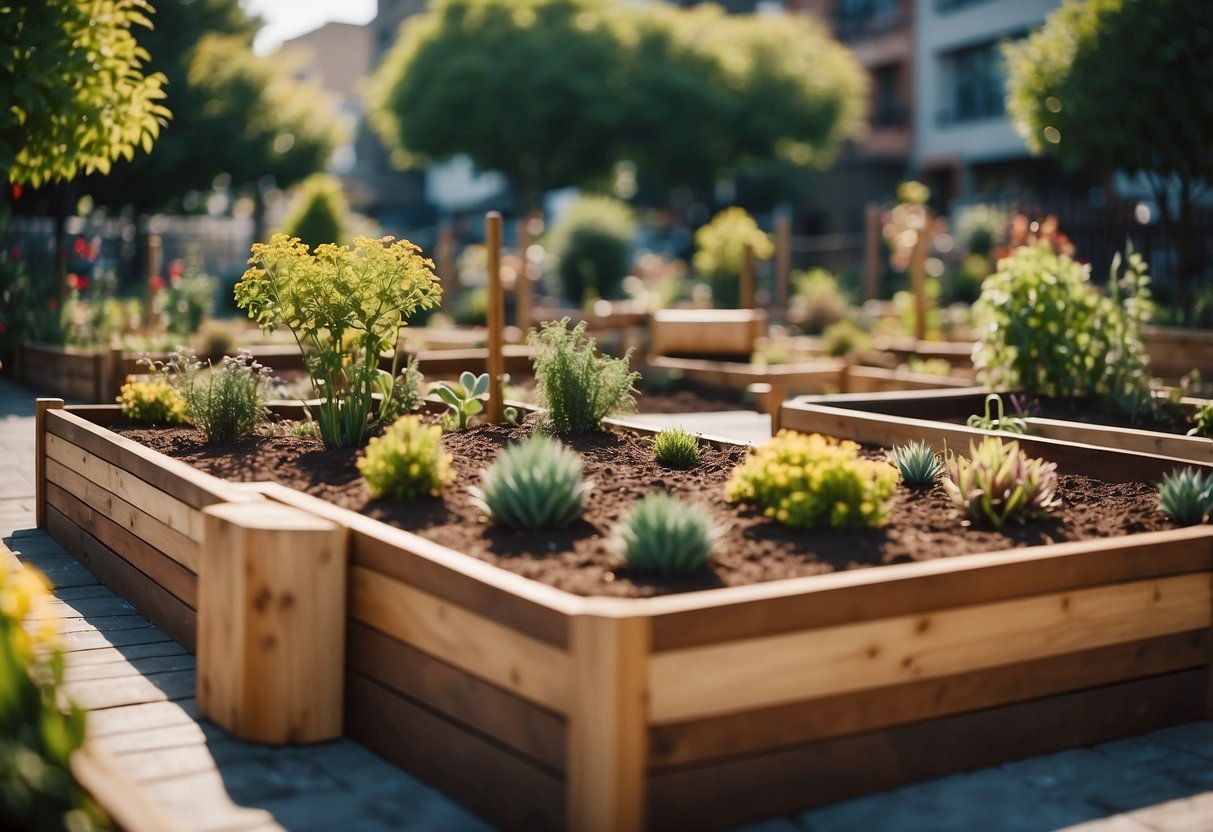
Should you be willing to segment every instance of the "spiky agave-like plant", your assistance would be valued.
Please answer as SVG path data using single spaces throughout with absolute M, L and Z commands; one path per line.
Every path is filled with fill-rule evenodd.
M 949 460 L 941 485 L 953 502 L 964 509 L 971 518 L 987 521 L 998 530 L 1011 518 L 1020 521 L 1045 515 L 1058 504 L 1056 464 L 1037 458 L 1030 458 L 1021 450 L 1017 441 L 1003 441 L 1001 437 L 986 436 L 980 445 L 970 444 L 971 457 L 954 456 Z
M 630 568 L 639 572 L 652 572 L 669 574 L 693 572 L 704 567 L 707 563 L 718 534 L 711 520 L 701 508 L 665 493 L 646 495 L 615 530 L 613 545 Z
M 909 488 L 922 489 L 930 487 L 944 472 L 944 465 L 939 455 L 924 441 L 913 441 L 903 445 L 895 446 L 888 454 L 888 459 L 898 470 L 904 484 Z
M 1168 517 L 1181 526 L 1196 525 L 1213 520 L 1213 476 L 1206 478 L 1203 473 L 1189 466 L 1172 472 L 1164 476 L 1158 487 L 1159 508 Z
M 513 529 L 525 531 L 559 528 L 567 525 L 581 515 L 585 496 L 593 485 L 583 480 L 581 457 L 554 438 L 540 435 L 529 438 L 506 449 L 490 467 L 482 472 L 481 486 L 469 489 L 474 502 L 491 522 Z

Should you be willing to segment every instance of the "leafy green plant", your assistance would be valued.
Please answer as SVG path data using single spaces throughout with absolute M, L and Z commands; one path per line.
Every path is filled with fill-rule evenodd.
M 185 404 L 179 392 L 166 379 L 126 381 L 120 389 L 117 401 L 124 416 L 134 422 L 156 426 L 188 424 L 185 409 Z
M 339 179 L 331 174 L 317 173 L 304 180 L 294 205 L 283 221 L 281 232 L 289 237 L 296 237 L 313 249 L 323 244 L 341 244 L 347 241 L 345 237 L 349 208 Z
M 911 489 L 929 488 L 944 473 L 944 466 L 940 456 L 924 441 L 913 441 L 902 445 L 896 446 L 888 453 L 888 459 L 897 469 L 904 484 Z
M 1168 517 L 1181 526 L 1197 525 L 1213 520 L 1213 476 L 1208 477 L 1202 472 L 1188 466 L 1165 475 L 1158 487 L 1159 508 Z
M 1021 435 L 1027 433 L 1027 424 L 1024 419 L 1017 417 L 1009 417 L 1005 415 L 1002 399 L 996 394 L 992 393 L 987 395 L 984 401 L 984 409 L 982 414 L 972 414 L 966 421 L 967 427 L 986 430 L 992 430 Z
M 422 389 L 424 378 L 419 368 L 417 356 L 409 356 L 404 368 L 396 376 L 393 383 L 392 395 L 385 399 L 381 398 L 377 420 L 382 424 L 390 424 L 403 415 L 420 409 L 424 403 L 424 396 Z
M 952 502 L 964 509 L 970 518 L 989 522 L 996 530 L 1012 519 L 1021 521 L 1045 515 L 1061 502 L 1057 495 L 1056 463 L 1027 457 L 1015 440 L 1003 441 L 1002 437 L 986 436 L 979 446 L 971 443 L 969 459 L 956 454 L 948 460 L 941 484 Z
M 108 828 L 105 818 L 71 774 L 70 757 L 84 742 L 87 714 L 75 704 L 62 702 L 60 687 L 64 678 L 64 659 L 57 643 L 56 617 L 34 618 L 40 605 L 50 600 L 45 579 L 27 565 L 12 569 L 0 568 L 0 825 L 6 829 L 54 832 L 83 832 Z
M 549 240 L 549 249 L 556 259 L 561 294 L 564 299 L 580 307 L 588 300 L 599 298 L 616 299 L 623 296 L 622 284 L 630 266 L 630 245 L 635 232 L 635 221 L 630 207 L 624 202 L 605 196 L 583 195 L 574 201 L 554 225 Z
M 173 261 L 170 265 L 169 280 L 162 290 L 156 293 L 154 309 L 166 331 L 180 337 L 187 337 L 198 331 L 203 321 L 213 313 L 218 283 L 216 279 L 196 269 L 185 261 Z
M 689 573 L 705 568 L 718 534 L 710 518 L 703 509 L 668 494 L 658 493 L 644 497 L 615 530 L 612 543 L 630 569 L 640 572 L 671 574 Z
M 278 234 L 268 243 L 254 243 L 248 269 L 235 290 L 237 303 L 267 331 L 281 324 L 290 329 L 305 356 L 308 372 L 322 400 L 317 417 L 326 446 L 339 448 L 360 444 L 368 429 L 374 391 L 387 402 L 394 396 L 401 326 L 416 310 L 436 307 L 442 294 L 430 260 L 423 258 L 415 245 L 406 241 L 374 240 L 357 236 L 352 249 L 329 244 L 319 246 L 313 255 L 301 241 Z M 391 350 L 394 356 L 391 372 L 379 369 L 380 354 Z
M 1096 396 L 1116 398 L 1142 388 L 1148 381 L 1144 349 L 1141 345 L 1142 328 L 1150 313 L 1144 265 L 1137 254 L 1130 254 L 1126 277 L 1111 284 L 1118 288 L 1112 298 L 1102 294 L 1089 281 L 1088 268 L 1043 242 L 1016 249 L 1013 255 L 1000 260 L 996 272 L 985 280 L 980 298 L 973 304 L 974 329 L 980 338 L 973 359 L 979 381 L 993 387 L 1018 388 L 1032 396 Z
M 797 325 L 807 334 L 817 334 L 846 317 L 850 307 L 849 299 L 841 289 L 835 276 L 824 268 L 814 268 L 793 274 L 794 292 L 788 307 L 788 320 Z
M 240 351 L 236 357 L 224 356 L 218 368 L 203 365 L 189 349 L 179 348 L 162 368 L 166 379 L 179 393 L 184 406 L 186 419 L 205 433 L 210 442 L 234 439 L 249 435 L 268 415 L 265 405 L 271 393 L 270 369 L 258 363 L 249 351 Z
M 698 463 L 700 459 L 698 438 L 681 427 L 672 427 L 661 430 L 655 437 L 653 443 L 653 456 L 658 463 L 666 467 L 683 469 L 692 467 Z
M 453 385 L 447 382 L 437 382 L 432 391 L 449 407 L 452 418 L 453 429 L 464 430 L 468 427 L 470 417 L 483 411 L 483 400 L 488 395 L 489 375 L 484 373 L 477 376 L 465 370 L 461 375 L 458 383 Z
M 1193 427 L 1188 431 L 1188 435 L 1193 436 L 1199 436 L 1213 438 L 1213 403 L 1205 403 L 1198 408 L 1192 417 Z
M 906 363 L 908 371 L 915 374 L 945 377 L 951 376 L 952 366 L 945 358 L 924 358 L 910 357 Z
M 581 515 L 585 498 L 593 484 L 582 480 L 582 464 L 579 456 L 552 437 L 537 435 L 529 438 L 506 449 L 489 468 L 482 472 L 481 486 L 469 489 L 474 502 L 491 522 L 511 529 L 523 531 L 560 528 L 568 525 Z
M 844 319 L 828 326 L 821 336 L 821 349 L 826 356 L 841 357 L 855 354 L 868 348 L 871 344 L 871 337 L 861 326 L 849 319 Z
M 442 449 L 442 430 L 436 425 L 426 425 L 416 414 L 401 417 L 387 428 L 382 435 L 371 439 L 368 443 L 364 455 L 355 463 L 373 497 L 403 499 L 438 495 L 442 487 L 452 479 L 451 456 Z
M 733 471 L 725 490 L 726 500 L 754 504 L 768 517 L 793 528 L 806 528 L 825 525 L 835 528 L 868 528 L 881 525 L 887 517 L 888 504 L 897 483 L 897 472 L 888 463 L 859 459 L 859 444 L 816 434 L 807 435 L 781 429 L 776 437 L 751 452 L 747 459 Z
M 692 262 L 696 272 L 707 280 L 712 290 L 713 303 L 719 308 L 734 308 L 740 304 L 740 277 L 743 266 L 745 249 L 749 245 L 755 261 L 771 258 L 775 250 L 770 235 L 762 231 L 748 212 L 738 206 L 731 206 L 716 214 L 710 221 L 695 232 L 695 251 Z
M 528 343 L 534 351 L 534 369 L 538 405 L 546 411 L 542 417 L 544 426 L 558 434 L 563 434 L 600 429 L 603 419 L 611 415 L 633 412 L 635 408 L 634 387 L 641 374 L 629 370 L 631 350 L 620 359 L 597 355 L 595 340 L 586 334 L 587 323 L 583 321 L 570 330 L 567 317 L 558 322 L 547 322 L 528 334 Z

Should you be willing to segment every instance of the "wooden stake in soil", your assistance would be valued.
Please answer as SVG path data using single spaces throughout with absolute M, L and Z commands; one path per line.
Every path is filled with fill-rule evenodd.
M 790 217 L 786 214 L 780 214 L 777 218 L 775 224 L 776 268 L 776 299 L 781 317 L 786 320 L 789 291 L 791 264 L 791 226 Z
M 919 341 L 925 340 L 927 329 L 926 325 L 927 307 L 925 284 L 925 264 L 928 234 L 925 229 L 918 233 L 915 244 L 911 252 L 910 267 L 911 286 L 914 298 L 915 319 L 914 328 L 914 337 Z
M 740 278 L 740 308 L 752 310 L 755 306 L 755 293 L 754 254 L 752 244 L 746 243 L 743 249 L 743 257 Z
M 54 409 L 62 409 L 64 405 L 64 400 L 60 398 L 37 398 L 36 403 L 35 419 L 36 439 L 35 457 L 36 471 L 36 492 L 35 509 L 36 527 L 40 529 L 46 529 L 46 411 Z
M 881 214 L 879 206 L 874 203 L 869 203 L 865 208 L 865 299 L 870 300 L 879 299 L 881 292 L 880 245 L 880 218 Z
M 487 370 L 490 378 L 486 418 L 491 423 L 499 423 L 503 420 L 502 379 L 504 372 L 503 342 L 504 338 L 504 298 L 501 280 L 502 215 L 493 210 L 486 215 L 486 232 L 488 295 L 487 323 L 488 327 L 487 358 Z
M 525 335 L 531 324 L 532 292 L 528 253 L 531 243 L 530 224 L 536 213 L 532 212 L 520 220 L 517 235 L 517 242 L 519 262 L 514 291 L 516 319 L 516 325 Z

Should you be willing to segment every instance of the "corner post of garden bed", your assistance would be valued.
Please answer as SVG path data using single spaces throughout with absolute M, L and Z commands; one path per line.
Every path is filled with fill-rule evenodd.
M 35 510 L 36 528 L 46 529 L 47 482 L 46 477 L 46 415 L 48 410 L 58 410 L 64 408 L 64 400 L 60 398 L 36 398 L 35 431 L 36 435 L 35 452 L 36 486 Z
M 646 616 L 597 614 L 593 611 L 572 617 L 570 624 L 570 704 L 568 713 L 567 784 L 567 828 L 591 832 L 632 832 L 646 828 L 646 768 L 648 753 L 648 684 L 651 649 L 651 620 Z
M 348 566 L 347 528 L 285 504 L 258 501 L 225 503 L 206 507 L 198 577 L 197 699 L 200 712 L 239 738 L 276 745 L 319 742 L 342 737 Z

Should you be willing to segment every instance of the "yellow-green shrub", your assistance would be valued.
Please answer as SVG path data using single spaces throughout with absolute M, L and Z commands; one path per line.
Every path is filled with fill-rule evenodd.
M 123 415 L 135 422 L 152 425 L 172 425 L 187 424 L 184 401 L 178 391 L 165 379 L 157 379 L 148 381 L 128 381 L 121 387 L 117 401 L 120 405 Z
M 752 452 L 735 470 L 726 486 L 726 498 L 731 501 L 749 503 L 763 510 L 766 516 L 793 528 L 804 528 L 825 525 L 835 528 L 869 528 L 882 524 L 887 516 L 888 502 L 894 491 L 898 478 L 896 470 L 886 462 L 858 459 L 859 445 L 816 434 L 807 435 L 785 430 Z
M 452 479 L 451 456 L 442 449 L 442 430 L 438 425 L 425 425 L 417 415 L 407 415 L 400 418 L 387 429 L 382 436 L 371 439 L 366 447 L 365 454 L 356 464 L 372 495 L 377 498 L 389 497 L 399 499 L 438 495 L 442 487 Z

